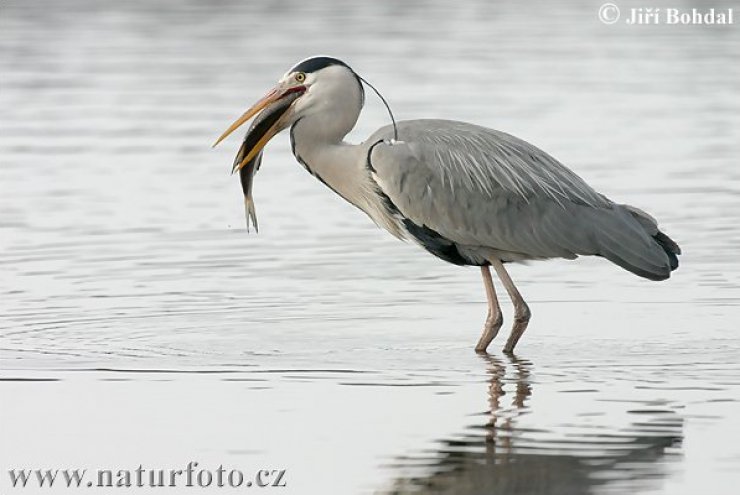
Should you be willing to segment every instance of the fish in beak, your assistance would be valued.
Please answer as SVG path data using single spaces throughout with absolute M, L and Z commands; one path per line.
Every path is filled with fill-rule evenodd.
M 240 126 L 256 115 L 247 132 L 233 163 L 232 173 L 239 172 L 244 198 L 247 223 L 247 231 L 251 220 L 258 232 L 256 212 L 252 194 L 254 176 L 261 165 L 263 149 L 270 139 L 287 126 L 290 115 L 289 109 L 294 101 L 306 91 L 304 85 L 283 90 L 276 88 L 271 91 L 248 110 L 227 129 L 219 138 L 213 146 L 218 144 Z
M 244 196 L 245 212 L 247 231 L 248 233 L 250 229 L 250 220 L 254 227 L 256 232 L 258 232 L 258 225 L 255 206 L 252 194 L 253 178 L 260 166 L 262 161 L 263 152 L 261 150 L 256 156 L 239 169 L 240 180 Z M 240 161 L 240 157 L 244 148 L 242 147 L 236 161 Z

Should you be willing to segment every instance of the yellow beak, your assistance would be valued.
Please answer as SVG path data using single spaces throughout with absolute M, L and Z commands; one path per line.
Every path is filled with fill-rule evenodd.
M 214 147 L 242 125 L 264 109 L 293 93 L 306 91 L 304 86 L 300 86 L 283 89 L 278 87 L 273 89 L 246 111 L 217 139 L 213 146 Z M 234 166 L 232 173 L 239 170 L 256 156 L 279 130 L 282 123 L 280 119 L 276 119 L 254 143 L 240 162 Z

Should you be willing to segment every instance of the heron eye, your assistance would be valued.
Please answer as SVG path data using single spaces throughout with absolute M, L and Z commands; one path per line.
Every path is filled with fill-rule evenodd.
M 294 77 L 297 82 L 301 83 L 305 81 L 306 77 L 305 73 L 301 72 L 297 72 Z

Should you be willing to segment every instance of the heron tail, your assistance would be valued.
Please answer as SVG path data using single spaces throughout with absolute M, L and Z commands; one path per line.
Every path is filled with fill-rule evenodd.
M 652 217 L 640 209 L 627 205 L 616 205 L 615 212 L 619 219 L 612 229 L 610 225 L 600 231 L 600 254 L 621 267 L 639 276 L 652 280 L 664 280 L 670 277 L 670 273 L 677 268 L 679 264 L 678 257 L 681 253 L 681 249 L 675 241 L 658 229 L 657 221 Z
M 671 271 L 673 271 L 677 269 L 679 265 L 678 257 L 681 253 L 681 250 L 677 243 L 661 231 L 659 231 L 652 238 L 662 247 L 669 259 Z

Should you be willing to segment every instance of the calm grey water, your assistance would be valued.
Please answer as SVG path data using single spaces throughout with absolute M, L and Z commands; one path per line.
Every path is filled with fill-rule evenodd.
M 732 493 L 740 480 L 740 265 L 740 30 L 739 26 L 606 26 L 597 20 L 598 3 L 387 2 L 148 2 L 5 0 L 0 5 L 0 486 L 7 493 L 35 493 L 10 487 L 8 468 L 181 469 L 191 460 L 209 469 L 286 469 L 287 493 L 564 493 Z M 471 121 L 517 134 L 549 151 L 608 196 L 649 210 L 684 250 L 681 267 L 667 283 L 646 282 L 599 259 L 537 263 L 510 269 L 535 315 L 514 359 L 501 355 L 502 335 L 487 359 L 472 353 L 486 311 L 478 271 L 446 265 L 416 248 L 396 241 L 294 164 L 286 135 L 269 145 L 255 188 L 261 233 L 247 235 L 239 181 L 228 174 L 238 138 L 211 150 L 213 139 L 296 61 L 319 52 L 342 58 L 384 92 L 398 118 L 440 117 Z M 381 104 L 371 96 L 352 139 L 359 140 L 388 121 Z

